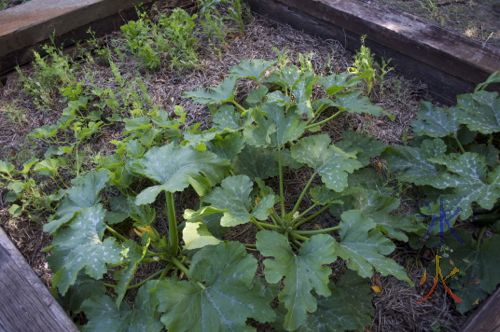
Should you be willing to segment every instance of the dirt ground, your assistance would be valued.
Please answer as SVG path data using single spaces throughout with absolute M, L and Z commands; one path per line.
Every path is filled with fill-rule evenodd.
M 386 6 L 413 14 L 425 20 L 439 25 L 444 28 L 461 34 L 479 42 L 483 45 L 496 47 L 500 47 L 500 1 L 496 0 L 361 0 L 363 2 Z
M 243 59 L 254 58 L 275 59 L 278 53 L 286 51 L 291 59 L 296 61 L 300 53 L 307 54 L 313 52 L 312 61 L 317 71 L 323 74 L 345 70 L 352 62 L 352 56 L 337 42 L 317 39 L 282 25 L 256 17 L 247 25 L 245 34 L 236 37 L 220 50 L 203 47 L 201 68 L 180 74 L 164 68 L 156 72 L 143 72 L 131 56 L 123 60 L 115 59 L 122 73 L 129 76 L 141 75 L 155 103 L 170 111 L 176 103 L 183 105 L 187 111 L 190 121 L 204 122 L 207 114 L 205 109 L 181 97 L 182 92 L 200 87 L 218 84 L 231 67 Z M 415 301 L 428 291 L 426 284 L 423 288 L 412 288 L 392 278 L 381 278 L 383 291 L 375 297 L 374 305 L 377 309 L 371 331 L 455 331 L 465 320 L 456 311 L 445 293 L 438 293 L 423 306 L 414 306 Z M 342 131 L 351 128 L 371 133 L 387 143 L 400 142 L 410 135 L 409 125 L 419 107 L 419 101 L 427 95 L 425 85 L 405 79 L 392 72 L 384 83 L 384 92 L 376 96 L 376 102 L 397 117 L 394 121 L 352 116 L 325 129 L 336 139 Z M 5 87 L 0 92 L 0 158 L 21 161 L 37 151 L 26 138 L 28 133 L 39 126 L 55 120 L 59 111 L 56 107 L 50 114 L 37 108 L 31 99 L 22 91 L 16 74 L 12 74 L 8 79 Z M 47 265 L 44 254 L 40 250 L 49 243 L 49 239 L 41 231 L 41 225 L 22 218 L 14 220 L 9 218 L 4 202 L 0 201 L 0 225 L 4 227 L 38 275 L 49 285 L 51 272 Z M 416 254 L 402 247 L 397 253 L 401 262 L 407 266 L 415 281 L 421 277 L 423 269 L 411 266 L 411 256 Z M 109 67 L 96 65 L 88 68 L 84 63 L 79 70 L 91 69 L 104 85 L 111 75 Z M 113 44 L 123 43 L 119 33 L 108 35 L 103 41 Z M 119 135 L 118 131 L 109 135 Z

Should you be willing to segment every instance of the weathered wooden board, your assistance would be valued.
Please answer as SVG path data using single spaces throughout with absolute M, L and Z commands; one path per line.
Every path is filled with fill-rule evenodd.
M 391 59 L 397 70 L 409 77 L 418 79 L 428 84 L 430 91 L 436 99 L 449 103 L 453 103 L 457 94 L 471 91 L 475 85 L 483 81 L 493 72 L 500 69 L 500 50 L 487 47 L 461 36 L 444 30 L 437 26 L 426 23 L 414 16 L 354 0 L 249 0 L 254 11 L 315 35 L 338 40 L 348 49 L 354 51 L 359 48 L 361 35 L 367 35 L 367 44 L 380 56 Z
M 500 331 L 500 287 L 496 292 L 489 297 L 471 316 L 467 321 L 462 328 L 461 332 L 496 332 Z
M 57 302 L 51 295 L 48 290 L 36 275 L 17 249 L 12 243 L 0 226 L 0 331 L 4 332 L 68 332 L 79 331 Z
M 88 36 L 87 31 L 91 27 L 99 35 L 118 29 L 125 19 L 133 17 L 136 13 L 135 6 L 144 3 L 149 3 L 155 0 L 32 0 L 26 3 L 0 12 L 0 75 L 12 70 L 16 65 L 22 65 L 32 60 L 32 47 L 47 41 L 53 36 L 57 42 L 64 42 L 66 46 Z

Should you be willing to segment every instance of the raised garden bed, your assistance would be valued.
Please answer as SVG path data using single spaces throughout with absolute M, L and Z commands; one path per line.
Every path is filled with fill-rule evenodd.
M 438 25 L 444 29 L 458 33 L 470 39 L 477 41 L 484 47 L 500 47 L 500 4 L 495 0 L 470 1 L 452 0 L 419 0 L 415 1 L 399 0 L 361 0 L 366 3 L 385 6 L 391 8 L 409 13 L 417 16 L 424 21 Z
M 497 138 L 481 141 L 497 127 L 470 118 L 469 109 L 476 110 L 477 105 L 458 104 L 456 125 L 437 129 L 427 122 L 436 117 L 448 117 L 450 110 L 429 106 L 412 127 L 421 100 L 432 92 L 416 81 L 409 81 L 372 58 L 365 47 L 355 56 L 344 49 L 341 42 L 313 37 L 258 16 L 248 20 L 243 28 L 223 10 L 223 40 L 200 15 L 192 21 L 182 11 L 171 17 L 169 10 L 154 7 L 147 16 L 116 33 L 92 40 L 67 55 L 54 48 L 47 48 L 48 58 L 8 76 L 0 97 L 0 126 L 5 129 L 0 136 L 0 159 L 14 164 L 2 163 L 0 171 L 8 183 L 26 183 L 19 192 L 17 184 L 2 189 L 0 222 L 39 274 L 61 294 L 61 302 L 77 323 L 93 331 L 105 321 L 119 332 L 128 324 L 147 325 L 153 332 L 161 329 L 160 317 L 167 328 L 192 330 L 196 306 L 180 307 L 194 299 L 180 291 L 189 287 L 203 298 L 222 293 L 241 300 L 241 292 L 230 293 L 235 289 L 247 291 L 250 285 L 226 276 L 241 273 L 248 280 L 261 280 L 264 285 L 277 284 L 269 268 L 284 257 L 270 248 L 281 242 L 286 255 L 302 257 L 322 279 L 312 287 L 305 276 L 298 279 L 305 287 L 290 288 L 291 271 L 283 271 L 285 287 L 279 299 L 286 307 L 275 311 L 291 312 L 286 293 L 311 288 L 324 295 L 333 289 L 332 304 L 305 291 L 299 302 L 307 298 L 315 303 L 328 329 L 375 330 L 457 330 L 468 317 L 457 312 L 454 302 L 440 286 L 424 304 L 415 304 L 432 287 L 432 278 L 416 288 L 398 279 L 419 283 L 426 265 L 429 276 L 433 273 L 434 250 L 417 242 L 426 227 L 411 218 L 416 213 L 415 200 L 423 191 L 397 162 L 408 148 L 418 154 L 427 151 L 418 142 L 431 136 L 451 165 L 461 148 L 469 152 L 462 157 L 488 158 L 484 171 L 493 176 L 498 154 L 488 146 L 498 146 Z M 229 323 L 244 329 L 247 323 L 261 331 L 301 328 L 319 330 L 313 313 L 305 316 L 302 309 L 278 322 L 258 323 L 272 320 L 271 301 L 280 287 L 267 286 L 268 292 L 254 292 L 242 302 L 259 301 L 259 316 L 243 305 L 236 315 L 227 302 L 207 303 L 199 309 L 225 307 L 224 312 L 203 314 L 212 330 L 225 329 Z M 486 275 L 470 280 L 462 264 L 471 260 L 460 247 L 448 240 L 450 259 L 442 261 L 446 271 L 455 264 L 465 271 L 450 284 L 471 307 L 485 297 L 483 285 L 476 288 L 478 298 L 465 297 L 471 280 L 479 286 Z M 297 132 L 285 132 L 281 142 L 270 125 L 268 134 L 257 132 L 264 124 L 256 112 L 266 101 L 288 104 L 286 116 Z M 475 255 L 498 243 L 494 224 L 477 229 L 465 212 L 463 219 L 455 225 Z M 179 179 L 193 186 L 174 195 L 177 210 L 167 196 L 166 213 L 164 198 L 152 204 L 148 190 L 138 193 L 179 169 L 187 169 L 189 174 L 179 173 Z M 329 158 L 341 148 L 350 187 L 360 190 L 351 194 L 342 182 L 344 177 L 308 158 L 315 149 L 327 149 L 317 154 L 318 158 Z M 319 78 L 313 89 L 300 90 L 271 75 L 290 71 Z M 324 212 L 312 206 L 334 194 L 329 188 L 355 200 L 339 197 L 342 206 L 307 221 L 307 213 Z M 237 109 L 253 119 L 240 138 L 237 118 L 215 117 L 218 112 L 233 112 Z M 464 140 L 462 146 L 452 139 L 458 126 L 480 132 L 478 144 Z M 334 246 L 339 259 L 327 250 L 321 263 L 304 257 L 307 246 L 323 243 L 315 252 Z M 370 257 L 373 250 L 362 255 L 355 251 L 376 238 L 379 262 L 365 263 L 355 257 Z M 272 173 L 276 143 L 285 150 L 285 174 Z M 234 92 L 228 80 L 219 90 L 187 92 L 220 84 L 232 72 L 241 76 Z M 247 141 L 245 150 L 237 151 L 233 160 L 229 147 L 221 156 L 217 144 L 237 143 L 241 138 Z M 207 229 L 199 229 L 201 221 L 214 211 L 225 218 L 215 222 L 231 226 L 224 232 L 207 219 Z M 52 241 L 41 233 L 41 224 L 54 238 L 48 256 L 55 278 L 39 250 Z M 238 270 L 224 275 L 228 267 L 220 265 L 215 281 L 208 268 L 230 260 Z M 246 151 L 252 148 L 266 149 L 272 160 L 265 163 Z M 134 159 L 132 183 L 119 175 L 129 171 L 119 163 Z M 258 208 L 271 200 L 270 190 L 274 191 L 276 215 L 268 216 L 272 208 Z M 429 161 L 431 167 L 451 177 L 442 161 Z M 348 223 L 370 228 L 350 237 Z M 56 188 L 72 188 L 65 195 L 63 208 L 56 209 L 61 198 Z M 222 186 L 217 174 L 230 163 L 233 174 L 226 174 Z M 479 99 L 478 114 L 493 114 L 484 101 Z M 145 208 L 139 214 L 123 208 L 123 203 Z M 193 157 L 214 158 L 201 164 L 181 159 Z M 173 158 L 188 166 L 167 170 Z M 286 231 L 279 226 L 285 221 L 301 224 Z M 174 192 L 179 184 L 167 181 L 162 188 Z M 375 73 L 371 81 L 363 64 L 370 63 Z M 309 184 L 318 187 L 302 196 L 300 191 Z M 192 167 L 202 167 L 203 178 L 188 170 Z M 243 59 L 261 59 L 233 69 Z M 149 164 L 159 157 L 159 174 Z M 477 202 L 465 203 L 464 210 L 473 206 L 476 219 Z M 322 132 L 301 129 L 305 122 Z M 170 47 L 184 31 L 183 43 Z M 115 200 L 129 194 L 133 203 Z M 223 240 L 232 242 L 193 250 Z M 254 192 L 239 191 L 253 182 Z M 199 196 L 203 196 L 206 209 L 199 209 Z M 185 20 L 181 30 L 170 22 Z M 356 256 L 346 253 L 351 241 Z M 345 308 L 346 301 L 353 305 L 342 312 L 329 312 Z M 98 228 L 86 228 L 88 224 L 92 218 Z M 305 165 L 299 169 L 287 157 Z M 87 260 L 83 266 L 73 265 L 80 259 Z M 154 305 L 156 296 L 162 303 L 160 309 Z M 478 96 L 493 96 L 480 89 Z M 106 245 L 109 250 L 92 256 Z M 372 235 L 360 242 L 354 237 Z M 71 276 L 78 271 L 77 286 Z M 366 214 L 361 223 L 355 214 Z M 172 222 L 177 211 L 179 226 Z M 99 259 L 99 267 L 87 259 Z M 232 210 L 240 205 L 249 211 Z M 92 242 L 80 235 L 91 234 Z M 160 291 L 152 280 L 160 280 Z M 401 146 L 409 140 L 414 147 Z M 169 302 L 173 292 L 179 297 Z M 149 140 L 150 133 L 161 133 Z M 80 253 L 92 249 L 87 256 Z
M 24 3 L 30 0 L 1 0 L 0 3 L 0 10 L 4 10 Z
M 69 46 L 81 39 L 88 38 L 87 30 L 92 29 L 97 36 L 116 30 L 123 24 L 124 20 L 133 18 L 136 13 L 135 6 L 148 3 L 151 1 L 121 1 L 109 0 L 73 1 L 33 0 L 0 12 L 0 59 L 0 75 L 13 70 L 15 66 L 24 64 L 32 60 L 33 50 L 40 50 L 39 45 L 49 42 L 52 37 L 55 42 Z M 166 2 L 172 5 L 178 5 L 178 0 Z
M 345 1 L 323 0 L 306 1 L 294 0 L 273 0 L 269 1 L 251 0 L 254 10 L 272 18 L 313 34 L 341 41 L 348 50 L 358 49 L 361 35 L 367 35 L 367 44 L 379 55 L 391 60 L 397 66 L 399 71 L 410 77 L 416 78 L 428 84 L 429 90 L 437 100 L 453 104 L 456 95 L 468 91 L 472 91 L 473 87 L 483 81 L 494 72 L 500 69 L 500 49 L 493 47 L 483 47 L 477 43 L 432 24 L 428 24 L 416 17 L 390 8 L 378 6 L 374 3 L 368 5 L 360 1 Z
M 58 331 L 77 332 L 76 327 L 66 314 L 62 308 L 52 296 L 47 289 L 41 282 L 16 248 L 9 239 L 0 226 L 0 288 L 2 295 L 0 302 L 0 329 L 3 331 L 24 331 L 28 332 L 45 331 Z

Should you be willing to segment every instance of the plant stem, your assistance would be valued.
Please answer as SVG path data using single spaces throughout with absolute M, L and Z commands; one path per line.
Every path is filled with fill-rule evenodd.
M 330 107 L 330 105 L 328 105 L 324 106 L 326 105 L 323 106 L 317 110 L 316 111 L 314 117 L 310 122 L 313 122 L 317 120 L 324 111 Z
M 173 255 L 177 255 L 178 251 L 179 242 L 178 237 L 178 231 L 176 218 L 175 207 L 175 203 L 173 193 L 166 192 L 166 204 L 168 217 L 169 233 L 169 241 L 170 249 Z
M 253 218 L 249 221 L 253 224 L 260 230 L 264 230 L 264 227 L 258 222 L 254 219 Z
M 272 221 L 277 225 L 284 225 L 283 221 L 279 216 L 277 212 L 273 208 L 270 215 Z
M 167 266 L 167 267 L 163 269 L 159 277 L 159 279 L 163 279 L 167 273 L 171 270 L 172 267 L 171 266 Z
M 186 266 L 185 266 L 175 257 L 171 257 L 170 260 L 174 266 L 178 268 L 181 272 L 187 276 L 189 276 L 189 271 Z
M 299 215 L 295 220 L 298 220 L 302 218 L 307 214 L 312 211 L 312 210 L 318 206 L 318 204 L 314 204 L 308 208 L 300 214 Z
M 125 242 L 125 241 L 129 240 L 124 236 L 122 235 L 112 228 L 110 226 L 106 225 L 106 229 L 113 235 L 121 240 Z
M 273 223 L 273 224 L 278 226 L 279 225 L 279 221 L 275 218 L 273 214 L 270 214 L 270 218 Z
M 459 140 L 457 135 L 456 132 L 453 136 L 461 152 L 464 153 L 466 152 L 463 146 Z
M 162 273 L 163 273 L 164 270 L 160 270 L 152 274 L 145 279 L 133 285 L 128 286 L 127 290 L 128 289 L 132 289 L 137 288 L 141 286 L 146 283 L 146 282 L 159 275 Z
M 232 103 L 240 112 L 245 113 L 248 111 L 240 104 L 237 101 L 233 100 L 231 101 Z
M 79 152 L 79 143 L 77 142 L 75 146 L 75 158 L 76 170 L 76 174 L 78 177 L 80 173 L 80 169 Z
M 319 122 L 314 123 L 307 126 L 306 125 L 306 129 L 314 128 L 315 127 L 320 126 L 327 123 L 335 118 L 344 112 L 345 111 L 339 111 L 337 112 L 331 116 Z
M 301 240 L 303 241 L 307 241 L 308 239 L 307 237 L 296 233 L 297 232 L 293 231 L 290 233 L 290 237 L 291 236 L 295 239 Z
M 292 238 L 288 240 L 290 241 L 288 242 L 291 242 L 292 249 L 295 251 L 299 251 L 302 245 L 302 243 L 298 240 L 294 238 Z
M 260 226 L 260 228 L 274 229 L 276 230 L 281 228 L 279 226 L 267 223 L 260 222 L 254 219 L 253 218 L 252 223 L 258 226 Z
M 148 255 L 159 257 L 163 255 L 162 254 L 155 252 L 150 249 L 148 249 L 147 254 Z
M 284 185 L 283 171 L 282 164 L 282 154 L 280 149 L 279 151 L 278 158 L 279 178 L 280 199 L 281 212 L 282 218 L 284 218 L 286 213 L 285 208 L 285 204 Z
M 337 226 L 333 227 L 315 230 L 303 230 L 305 231 L 298 230 L 294 231 L 298 234 L 303 235 L 311 235 L 329 233 L 338 230 L 342 227 L 340 226 Z
M 326 205 L 328 206 L 325 206 L 312 215 L 308 216 L 308 217 L 301 220 L 300 220 L 294 224 L 295 229 L 296 228 L 309 221 L 316 218 L 317 217 L 323 213 L 328 209 L 330 208 L 330 205 Z
M 292 210 L 291 215 L 292 215 L 299 209 L 300 205 L 313 181 L 317 174 L 318 173 L 314 172 L 306 184 L 301 193 L 297 201 Z
M 482 227 L 480 232 L 478 236 L 477 242 L 476 251 L 479 251 L 481 244 L 482 240 L 487 229 L 487 227 Z

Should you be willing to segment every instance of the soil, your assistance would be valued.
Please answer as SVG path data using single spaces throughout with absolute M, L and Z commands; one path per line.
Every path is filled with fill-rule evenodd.
M 144 81 L 155 103 L 169 111 L 177 104 L 183 105 L 188 113 L 188 121 L 204 123 L 208 117 L 206 109 L 181 97 L 182 92 L 218 84 L 231 67 L 243 59 L 253 58 L 274 59 L 280 53 L 287 52 L 292 61 L 297 62 L 299 54 L 311 54 L 312 63 L 318 72 L 324 74 L 343 71 L 352 64 L 352 55 L 343 48 L 339 42 L 317 39 L 288 27 L 256 16 L 247 26 L 244 35 L 236 36 L 220 49 L 202 47 L 201 53 L 202 64 L 197 70 L 181 73 L 173 72 L 166 67 L 156 72 L 144 72 L 131 56 L 113 59 L 126 79 L 139 75 Z M 444 331 L 456 331 L 465 319 L 455 311 L 453 304 L 443 293 L 435 296 L 423 306 L 414 306 L 415 299 L 422 297 L 428 289 L 409 287 L 390 277 L 381 279 L 382 292 L 375 297 L 376 311 L 371 331 L 401 331 L 405 330 L 430 331 L 440 328 Z M 388 143 L 400 143 L 411 135 L 409 125 L 419 108 L 420 100 L 426 96 L 426 86 L 404 79 L 395 72 L 390 72 L 383 84 L 383 88 L 374 96 L 375 102 L 397 117 L 393 121 L 356 115 L 349 116 L 324 129 L 336 140 L 345 129 L 352 129 L 369 133 Z M 53 122 L 62 109 L 61 105 L 55 105 L 51 111 L 39 109 L 30 97 L 23 92 L 17 74 L 12 74 L 0 93 L 0 159 L 9 159 L 21 163 L 39 152 L 26 137 L 29 132 L 43 124 Z M 31 222 L 25 218 L 11 219 L 6 211 L 7 205 L 0 199 L 0 224 L 7 232 L 39 276 L 49 286 L 51 273 L 41 249 L 51 241 L 41 230 L 41 224 Z M 105 86 L 112 75 L 108 66 L 84 63 L 79 67 L 80 75 L 86 70 L 93 71 L 96 83 Z M 410 266 L 415 253 L 402 246 L 397 252 L 398 260 L 408 268 L 415 281 L 421 277 L 423 269 Z M 107 36 L 99 41 L 118 48 L 124 41 L 118 32 Z M 112 137 L 119 137 L 120 131 L 105 133 L 99 142 L 95 142 L 95 148 L 100 149 Z M 235 229 L 236 237 L 243 242 L 240 237 L 254 236 L 254 229 Z M 289 174 L 298 183 L 303 183 L 308 174 Z M 23 69 L 29 75 L 30 67 Z
M 363 2 L 386 6 L 395 9 L 407 12 L 417 16 L 426 21 L 437 24 L 448 30 L 456 32 L 479 42 L 484 46 L 500 47 L 500 0 L 362 0 Z

